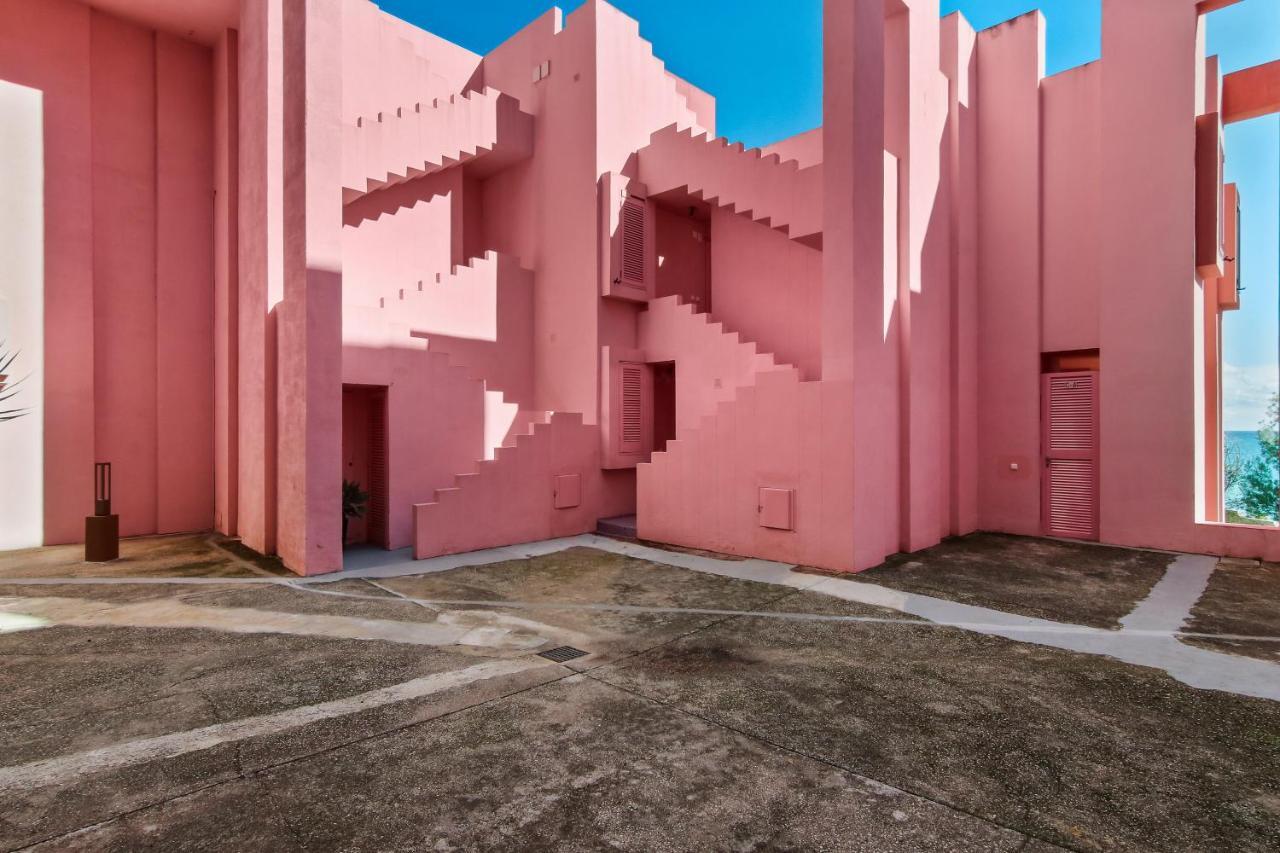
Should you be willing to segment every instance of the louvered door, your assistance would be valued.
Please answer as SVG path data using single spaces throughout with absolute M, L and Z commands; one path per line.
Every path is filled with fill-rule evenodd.
M 387 395 L 385 391 L 370 393 L 369 408 L 369 436 L 368 485 L 369 499 L 367 515 L 367 542 L 382 547 L 388 547 L 388 473 L 387 432 Z
M 1099 376 L 1098 372 L 1045 373 L 1042 382 L 1042 414 L 1045 467 L 1043 481 L 1043 524 L 1046 535 L 1095 541 L 1099 536 L 1099 463 L 1098 394 Z
M 646 462 L 653 450 L 654 436 L 653 403 L 653 367 L 640 360 L 641 355 L 636 351 L 615 352 L 605 347 L 608 380 L 607 405 L 603 410 L 604 467 L 613 469 L 634 467 L 637 463 Z

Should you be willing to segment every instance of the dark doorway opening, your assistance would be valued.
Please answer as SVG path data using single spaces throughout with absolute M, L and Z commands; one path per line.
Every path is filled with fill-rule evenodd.
M 667 442 L 676 438 L 676 368 L 674 362 L 652 363 L 653 386 L 654 451 L 659 453 L 665 450 Z
M 343 387 L 343 426 L 342 479 L 355 483 L 369 495 L 363 514 L 349 519 L 345 545 L 367 543 L 384 548 L 389 547 L 387 518 L 388 488 L 387 392 L 385 387 L 349 386 Z

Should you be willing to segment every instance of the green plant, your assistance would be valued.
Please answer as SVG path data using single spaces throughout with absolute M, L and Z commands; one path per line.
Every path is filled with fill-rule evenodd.
M 0 340 L 0 404 L 12 398 L 18 393 L 18 388 L 25 378 L 12 382 L 8 382 L 8 371 L 18 356 L 18 351 L 7 352 L 4 348 L 5 342 Z M 0 423 L 24 416 L 30 410 L 25 408 L 14 408 L 12 409 L 0 409 Z
M 1255 519 L 1275 520 L 1280 517 L 1280 395 L 1273 395 L 1266 419 L 1260 426 L 1258 437 L 1262 452 L 1240 465 L 1237 459 L 1235 472 L 1231 471 L 1232 463 L 1228 462 L 1228 476 L 1235 475 L 1240 489 L 1240 499 L 1236 508 L 1241 515 Z
M 361 489 L 358 483 L 344 479 L 342 485 L 342 505 L 343 511 L 342 538 L 344 545 L 348 537 L 349 522 L 351 518 L 361 518 L 365 513 L 370 495 Z
M 345 518 L 362 517 L 366 510 L 369 494 L 361 489 L 359 483 L 343 479 L 343 513 Z

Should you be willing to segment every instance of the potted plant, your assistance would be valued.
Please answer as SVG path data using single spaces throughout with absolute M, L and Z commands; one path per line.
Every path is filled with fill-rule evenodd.
M 347 544 L 349 525 L 350 519 L 363 517 L 366 510 L 369 494 L 361 489 L 358 483 L 344 479 L 342 484 L 343 492 L 343 502 L 342 537 L 343 545 Z
M 18 351 L 9 352 L 4 349 L 4 342 L 0 340 L 0 404 L 16 396 L 18 387 L 21 383 L 22 379 L 9 383 L 8 371 L 18 356 Z M 16 419 L 26 414 L 28 410 L 23 408 L 11 409 L 0 408 L 0 422 Z

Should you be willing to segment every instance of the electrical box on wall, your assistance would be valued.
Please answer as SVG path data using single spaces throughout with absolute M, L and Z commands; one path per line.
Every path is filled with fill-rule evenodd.
M 760 526 L 772 529 L 794 531 L 794 490 L 764 487 L 760 487 L 758 497 L 758 513 Z
M 575 508 L 581 505 L 581 474 L 562 474 L 555 476 L 554 484 L 554 508 L 559 509 Z

